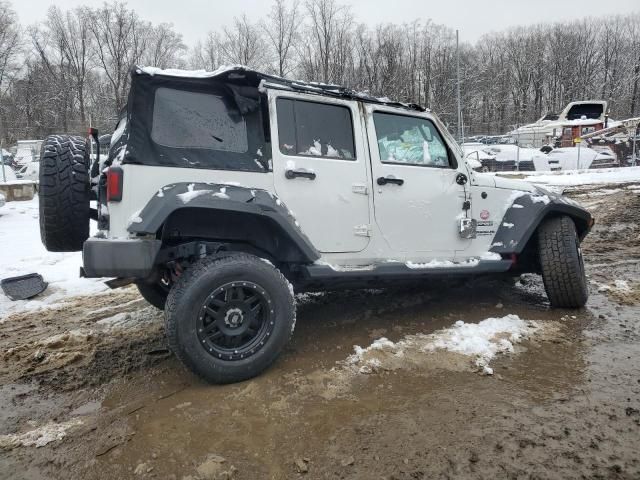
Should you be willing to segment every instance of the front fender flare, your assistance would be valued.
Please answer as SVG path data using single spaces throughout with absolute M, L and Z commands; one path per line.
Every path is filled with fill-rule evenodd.
M 490 251 L 504 255 L 521 253 L 542 221 L 548 216 L 559 215 L 566 215 L 572 218 L 576 225 L 580 241 L 586 236 L 593 224 L 593 218 L 588 211 L 575 202 L 565 197 L 544 191 L 540 195 L 524 192 L 518 196 L 504 214 L 500 225 L 495 234 Z

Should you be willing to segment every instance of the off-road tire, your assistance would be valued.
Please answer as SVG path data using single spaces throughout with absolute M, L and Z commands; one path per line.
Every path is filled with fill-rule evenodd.
M 165 310 L 167 298 L 169 292 L 168 288 L 158 283 L 151 283 L 143 281 L 138 281 L 136 285 L 142 297 L 151 305 L 161 310 Z
M 574 222 L 567 216 L 560 216 L 545 220 L 538 230 L 538 236 L 539 254 L 543 280 L 547 295 L 552 306 L 563 308 L 578 308 L 584 306 L 588 298 L 588 288 L 579 241 Z
M 85 139 L 79 136 L 63 135 L 53 135 L 46 138 L 41 149 L 39 180 L 39 216 L 41 240 L 47 250 L 54 252 L 82 251 L 84 241 L 89 237 L 90 207 L 90 181 L 88 172 L 89 156 Z
M 295 300 L 289 283 L 278 269 L 257 257 L 247 254 L 235 254 L 222 257 L 211 257 L 200 260 L 188 268 L 172 287 L 167 299 L 165 311 L 166 330 L 170 348 L 181 361 L 192 371 L 210 383 L 232 383 L 249 379 L 257 375 L 269 367 L 281 353 L 288 341 L 295 325 Z M 246 358 L 226 360 L 209 353 L 201 343 L 197 330 L 198 319 L 202 306 L 214 291 L 229 282 L 251 282 L 258 285 L 267 292 L 272 303 L 271 332 L 260 349 Z

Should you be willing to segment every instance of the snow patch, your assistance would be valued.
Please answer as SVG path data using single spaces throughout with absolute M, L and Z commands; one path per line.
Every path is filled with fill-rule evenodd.
M 525 180 L 531 183 L 555 186 L 571 186 L 601 184 L 620 184 L 636 182 L 640 181 L 640 167 L 635 167 L 613 168 L 597 169 L 575 170 L 565 170 L 552 173 L 546 172 L 527 172 L 527 176 Z
M 136 74 L 146 74 L 151 76 L 158 75 L 177 77 L 196 78 L 208 78 L 218 76 L 231 70 L 247 70 L 248 67 L 238 64 L 232 65 L 223 65 L 213 71 L 197 70 L 169 69 L 162 69 L 157 67 L 147 66 L 136 66 Z
M 460 267 L 474 267 L 479 264 L 479 260 L 476 258 L 472 258 L 459 262 L 455 262 L 447 260 L 439 260 L 435 259 L 425 263 L 418 263 L 410 261 L 406 262 L 406 266 L 411 269 L 424 269 L 437 268 Z
M 461 320 L 457 321 L 452 327 L 443 329 L 430 334 L 422 334 L 408 335 L 398 342 L 393 342 L 384 337 L 377 340 L 367 347 L 354 346 L 354 353 L 346 359 L 346 366 L 360 373 L 372 373 L 382 370 L 393 370 L 407 367 L 405 360 L 411 358 L 416 362 L 416 356 L 424 357 L 437 351 L 447 351 L 470 357 L 478 370 L 486 374 L 492 374 L 493 370 L 488 365 L 496 355 L 514 353 L 514 345 L 540 332 L 543 326 L 537 322 L 520 319 L 517 315 L 510 314 L 499 318 L 489 318 L 477 323 L 466 323 Z M 423 358 L 424 362 L 428 362 L 428 358 Z
M 118 123 L 118 125 L 116 129 L 112 135 L 110 143 L 110 147 L 111 147 L 116 144 L 119 139 L 120 139 L 126 128 L 127 124 L 127 120 L 128 119 L 124 118 Z
M 97 321 L 96 325 L 102 329 L 109 331 L 118 330 L 125 330 L 141 328 L 157 322 L 158 318 L 157 314 L 159 311 L 153 307 L 149 306 L 136 311 L 126 312 L 122 312 L 117 314 Z
M 193 199 L 202 195 L 210 192 L 210 190 L 194 190 L 195 184 L 188 184 L 187 192 L 176 195 L 184 204 L 186 204 L 193 200 Z
M 4 448 L 9 449 L 21 446 L 34 446 L 37 448 L 42 447 L 52 442 L 61 440 L 67 435 L 67 431 L 72 428 L 84 424 L 81 420 L 76 418 L 63 423 L 50 423 L 23 433 L 17 434 L 0 435 L 0 448 Z

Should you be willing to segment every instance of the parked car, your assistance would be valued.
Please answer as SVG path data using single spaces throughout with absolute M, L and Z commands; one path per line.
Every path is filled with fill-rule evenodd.
M 580 244 L 594 222 L 590 214 L 574 202 L 527 183 L 476 172 L 466 164 L 459 147 L 435 114 L 421 107 L 373 98 L 342 87 L 294 82 L 238 67 L 207 74 L 139 67 L 133 70 L 127 108 L 114 132 L 108 157 L 98 177 L 92 182 L 85 138 L 65 135 L 51 136 L 45 141 L 40 172 L 41 238 L 49 251 L 82 251 L 84 277 L 117 277 L 119 286 L 133 280 L 149 303 L 164 309 L 170 349 L 193 371 L 210 382 L 236 382 L 257 375 L 276 360 L 296 326 L 295 292 L 386 286 L 450 276 L 542 274 L 551 306 L 572 308 L 584 306 L 588 295 Z M 99 234 L 89 239 L 89 218 L 97 219 Z M 97 199 L 97 210 L 90 210 L 90 200 Z
M 39 181 L 40 160 L 30 162 L 22 167 L 16 172 L 17 179 Z

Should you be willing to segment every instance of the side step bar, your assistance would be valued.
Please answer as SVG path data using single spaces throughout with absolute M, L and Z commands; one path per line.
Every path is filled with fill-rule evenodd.
M 503 273 L 508 271 L 512 265 L 511 260 L 481 260 L 474 266 L 456 265 L 443 267 L 437 266 L 426 266 L 422 268 L 411 268 L 403 263 L 388 263 L 372 265 L 371 267 L 336 269 L 328 265 L 316 264 L 299 266 L 302 283 L 307 286 L 322 288 L 331 288 L 341 286 L 353 286 L 353 288 L 365 288 L 370 284 L 389 282 L 417 280 L 425 278 L 431 278 L 457 276 L 466 276 Z

